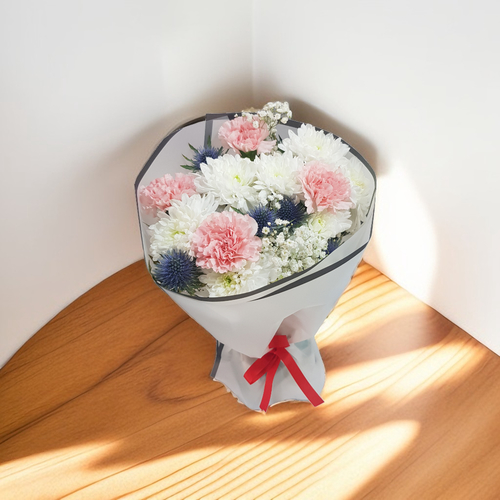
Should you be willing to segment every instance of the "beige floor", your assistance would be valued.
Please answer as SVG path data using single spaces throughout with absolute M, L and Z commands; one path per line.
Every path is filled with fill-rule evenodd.
M 272 407 L 266 416 L 249 411 L 208 376 L 214 357 L 214 340 L 154 286 L 140 261 L 105 281 L 74 302 L 31 339 L 0 372 L 0 496 L 1 500 L 58 499 L 226 498 L 383 499 L 500 499 L 500 359 L 471 337 L 364 263 L 345 294 L 317 336 L 327 371 L 323 405 L 315 409 L 307 403 L 289 403 Z

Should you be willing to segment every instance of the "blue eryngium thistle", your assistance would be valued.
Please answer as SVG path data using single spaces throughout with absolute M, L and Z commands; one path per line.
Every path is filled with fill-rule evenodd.
M 306 220 L 307 216 L 306 209 L 305 205 L 301 202 L 295 204 L 291 197 L 285 196 L 280 202 L 280 207 L 277 211 L 277 218 L 283 220 L 289 221 L 290 226 L 297 226 L 301 224 Z
M 273 229 L 276 217 L 276 213 L 264 205 L 260 205 L 255 208 L 249 211 L 248 214 L 251 217 L 257 222 L 258 226 L 257 236 L 262 237 L 263 235 L 262 230 L 265 226 L 270 229 Z
M 330 254 L 339 247 L 341 239 L 340 237 L 336 237 L 334 238 L 330 238 L 327 243 L 327 245 L 326 254 L 329 255 Z
M 217 159 L 223 152 L 223 147 L 219 148 L 215 148 L 211 146 L 211 141 L 210 136 L 207 141 L 207 146 L 205 147 L 196 148 L 190 144 L 188 144 L 191 150 L 195 153 L 192 159 L 187 158 L 185 155 L 181 155 L 190 163 L 187 165 L 181 165 L 182 167 L 196 172 L 200 170 L 200 166 L 202 163 L 206 163 L 207 158 Z
M 161 286 L 169 290 L 176 292 L 186 292 L 191 295 L 204 285 L 198 280 L 201 273 L 194 260 L 187 252 L 177 249 L 173 249 L 160 256 L 159 261 L 154 264 L 151 273 L 156 282 Z

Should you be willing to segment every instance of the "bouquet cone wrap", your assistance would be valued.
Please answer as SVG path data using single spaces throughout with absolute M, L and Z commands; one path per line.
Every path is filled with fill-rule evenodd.
M 350 281 L 362 257 L 363 252 L 370 239 L 374 212 L 375 176 L 368 163 L 351 147 L 349 155 L 357 156 L 366 168 L 372 183 L 372 198 L 366 217 L 356 232 L 325 258 L 310 268 L 251 292 L 224 297 L 204 297 L 190 296 L 163 289 L 178 305 L 217 340 L 216 359 L 210 376 L 225 385 L 239 401 L 254 410 L 262 409 L 261 405 L 268 373 L 249 384 L 244 375 L 254 363 L 271 351 L 270 345 L 275 335 L 286 336 L 289 346 L 285 348 L 315 393 L 320 394 L 325 382 L 325 369 L 314 336 L 337 302 Z M 232 115 L 212 115 L 187 123 L 167 136 L 153 154 L 136 180 L 136 194 L 139 187 L 167 173 L 172 174 L 183 171 L 178 162 L 181 155 L 189 154 L 188 144 L 206 143 L 208 136 L 216 137 L 213 131 Z M 285 401 L 306 401 L 311 400 L 297 382 L 285 362 L 280 362 L 275 374 L 269 401 L 270 405 Z M 148 243 L 148 220 L 139 210 L 142 238 L 146 260 L 149 268 Z M 287 124 L 278 126 L 279 136 L 286 137 L 289 130 L 296 130 L 302 123 L 290 120 Z

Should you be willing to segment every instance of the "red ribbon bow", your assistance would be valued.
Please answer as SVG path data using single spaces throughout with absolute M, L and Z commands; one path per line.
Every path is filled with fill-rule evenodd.
M 286 349 L 290 345 L 286 335 L 275 335 L 269 345 L 270 351 L 254 362 L 245 373 L 244 377 L 249 384 L 253 384 L 267 373 L 263 395 L 260 406 L 261 410 L 267 411 L 271 397 L 273 381 L 279 366 L 282 360 L 285 365 L 299 387 L 311 403 L 316 407 L 324 402 L 307 380 L 291 355 Z

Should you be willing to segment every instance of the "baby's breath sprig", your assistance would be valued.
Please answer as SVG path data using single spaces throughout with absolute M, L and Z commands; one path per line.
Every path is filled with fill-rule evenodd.
M 262 120 L 266 122 L 269 128 L 271 140 L 277 140 L 277 127 L 278 123 L 286 124 L 292 116 L 288 101 L 283 102 L 278 101 L 265 104 L 263 108 L 256 113 Z
M 250 109 L 242 112 L 241 116 L 245 118 L 253 124 L 254 128 L 259 128 L 261 122 L 265 122 L 267 124 L 269 131 L 269 140 L 278 140 L 277 131 L 277 127 L 278 123 L 286 124 L 292 116 L 288 101 L 283 102 L 277 101 L 265 104 L 263 108 L 259 110 Z

